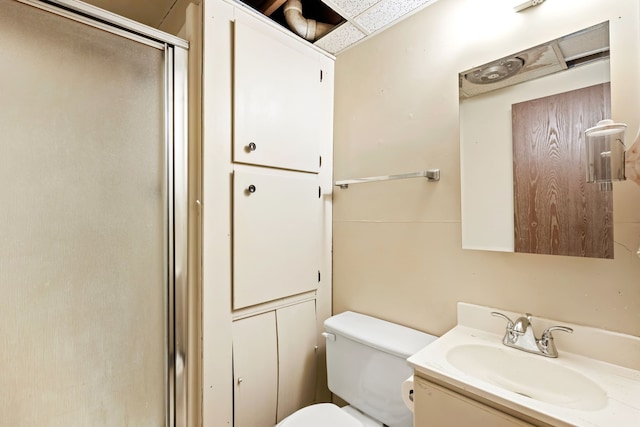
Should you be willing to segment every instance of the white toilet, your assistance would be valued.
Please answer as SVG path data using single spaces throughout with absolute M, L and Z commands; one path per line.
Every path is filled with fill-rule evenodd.
M 434 336 L 372 317 L 353 312 L 345 312 L 327 319 L 324 323 L 325 328 L 328 386 L 332 392 L 350 404 L 344 408 L 328 403 L 317 404 L 302 408 L 280 422 L 276 427 L 369 427 L 385 425 L 391 427 L 413 427 L 413 415 L 402 401 L 401 384 L 412 374 L 412 370 L 406 362 L 407 358 L 436 339 Z

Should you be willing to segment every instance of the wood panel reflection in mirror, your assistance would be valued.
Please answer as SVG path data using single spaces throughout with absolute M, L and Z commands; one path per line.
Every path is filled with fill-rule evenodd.
M 586 184 L 583 158 L 584 130 L 601 120 L 611 116 L 610 83 L 604 83 L 580 89 L 518 103 L 512 105 L 513 173 L 514 185 L 514 228 L 515 252 L 613 259 L 613 242 L 612 191 L 599 191 L 598 186 Z

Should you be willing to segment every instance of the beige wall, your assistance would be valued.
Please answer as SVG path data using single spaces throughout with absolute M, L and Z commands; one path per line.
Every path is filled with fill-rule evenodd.
M 427 168 L 441 168 L 442 177 L 439 183 L 428 183 L 421 179 L 357 185 L 334 191 L 334 258 L 333 311 L 355 310 L 440 335 L 455 324 L 456 302 L 461 301 L 493 306 L 622 332 L 640 336 L 640 260 L 635 253 L 640 243 L 640 188 L 630 181 L 614 185 L 615 260 L 603 260 L 466 250 L 461 249 L 459 137 L 457 76 L 458 72 L 609 19 L 611 23 L 612 60 L 611 65 L 613 118 L 629 124 L 628 140 L 632 140 L 639 125 L 639 32 L 628 25 L 640 19 L 638 0 L 551 0 L 521 13 L 515 13 L 504 0 L 439 0 L 401 23 L 339 55 L 336 64 L 334 178 L 341 179 L 418 171 Z

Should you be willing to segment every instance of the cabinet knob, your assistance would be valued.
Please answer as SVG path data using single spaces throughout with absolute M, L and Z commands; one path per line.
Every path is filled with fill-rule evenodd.
M 254 185 L 249 185 L 249 187 L 247 189 L 248 192 L 251 193 L 255 193 L 256 191 L 256 186 Z
M 237 380 L 237 383 L 240 384 L 243 382 L 243 378 L 239 377 Z
M 248 152 L 252 152 L 256 150 L 257 149 L 257 145 L 253 142 L 250 142 L 246 147 L 246 148 Z

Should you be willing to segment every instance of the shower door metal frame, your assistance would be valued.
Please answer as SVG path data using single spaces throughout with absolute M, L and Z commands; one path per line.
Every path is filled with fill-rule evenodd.
M 165 223 L 167 227 L 165 241 L 167 250 L 166 259 L 167 320 L 165 333 L 166 363 L 166 427 L 187 427 L 187 349 L 188 325 L 187 312 L 188 280 L 187 276 L 188 220 L 188 175 L 187 150 L 188 140 L 187 115 L 188 111 L 187 88 L 188 42 L 182 39 L 77 0 L 14 0 L 147 45 L 165 51 L 164 113 L 165 175 L 164 192 L 166 204 Z

